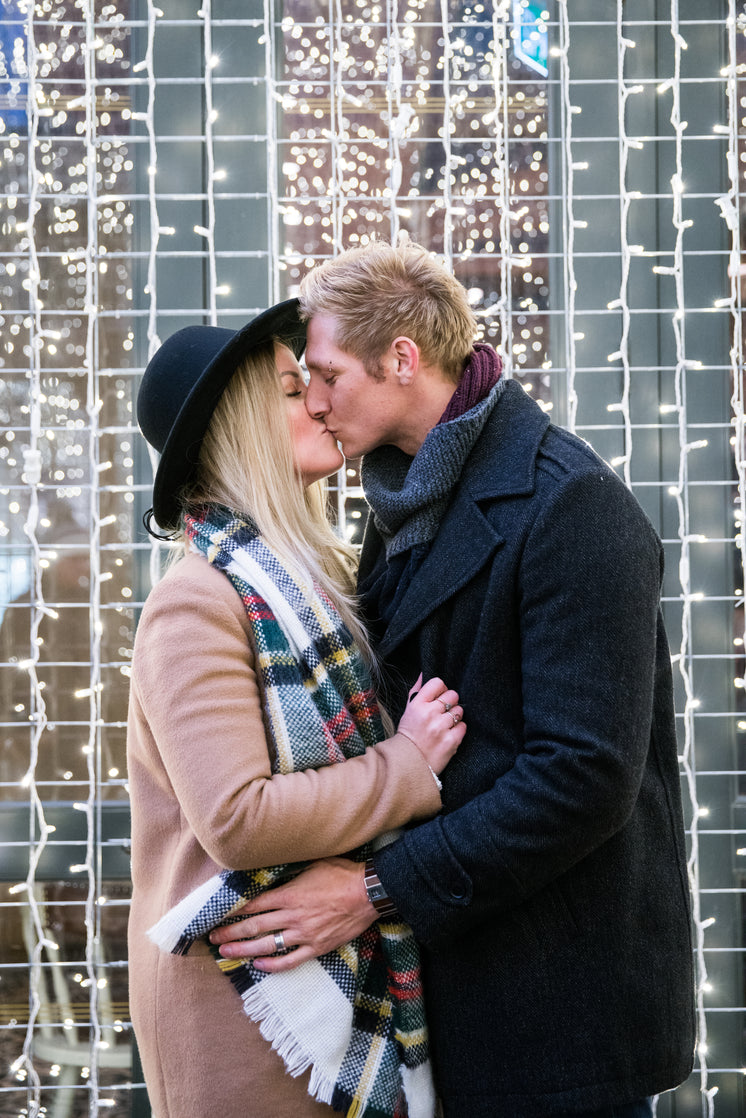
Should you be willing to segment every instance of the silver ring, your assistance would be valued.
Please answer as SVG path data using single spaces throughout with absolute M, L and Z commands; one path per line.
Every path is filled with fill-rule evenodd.
M 441 699 L 437 699 L 444 707 L 444 712 L 447 713 L 451 711 L 452 704 L 448 703 Z
M 286 949 L 283 933 L 282 931 L 275 931 L 273 934 L 276 952 L 284 952 Z
M 453 723 L 453 728 L 457 725 L 460 720 L 460 716 L 458 715 L 452 715 Z

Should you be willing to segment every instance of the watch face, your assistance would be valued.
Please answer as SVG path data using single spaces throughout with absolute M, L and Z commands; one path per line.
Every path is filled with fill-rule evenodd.
M 380 883 L 369 886 L 368 889 L 369 897 L 373 900 L 380 900 L 387 899 L 387 895 L 381 884 Z

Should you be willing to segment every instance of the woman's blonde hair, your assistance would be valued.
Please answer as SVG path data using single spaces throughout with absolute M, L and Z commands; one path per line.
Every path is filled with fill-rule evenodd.
M 296 468 L 285 395 L 278 375 L 273 344 L 267 344 L 245 357 L 227 384 L 214 411 L 200 450 L 195 480 L 183 495 L 183 506 L 187 513 L 215 503 L 254 521 L 266 542 L 308 585 L 314 579 L 329 596 L 372 667 L 373 661 L 367 636 L 357 614 L 354 593 L 357 561 L 354 550 L 336 534 L 329 520 L 325 482 L 317 482 L 305 488 Z
M 348 250 L 310 271 L 303 279 L 300 288 L 300 314 L 307 319 L 319 314 L 329 314 L 337 320 L 335 344 L 362 362 L 370 376 L 380 376 L 380 360 L 396 336 L 408 336 L 418 345 L 425 361 L 441 370 L 448 379 L 458 384 L 478 331 L 477 320 L 468 302 L 466 290 L 439 261 L 422 247 L 409 241 L 396 245 L 375 241 L 363 247 Z

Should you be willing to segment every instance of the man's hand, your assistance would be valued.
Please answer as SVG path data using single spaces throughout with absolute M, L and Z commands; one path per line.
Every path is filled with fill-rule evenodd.
M 312 958 L 323 955 L 356 937 L 376 920 L 376 912 L 367 897 L 364 882 L 364 864 L 336 857 L 315 862 L 293 880 L 255 898 L 237 911 L 249 918 L 214 930 L 210 935 L 210 942 L 220 945 L 220 955 L 226 958 L 250 958 L 260 970 L 270 973 L 289 970 Z M 298 948 L 285 955 L 274 955 L 278 948 L 274 936 L 280 931 L 286 948 Z

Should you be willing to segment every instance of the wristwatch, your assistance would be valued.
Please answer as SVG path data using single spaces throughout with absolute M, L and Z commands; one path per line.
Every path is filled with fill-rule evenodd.
M 376 910 L 378 919 L 389 917 L 397 913 L 396 905 L 387 894 L 378 876 L 372 859 L 368 859 L 365 864 L 364 877 L 364 883 L 368 899 Z

